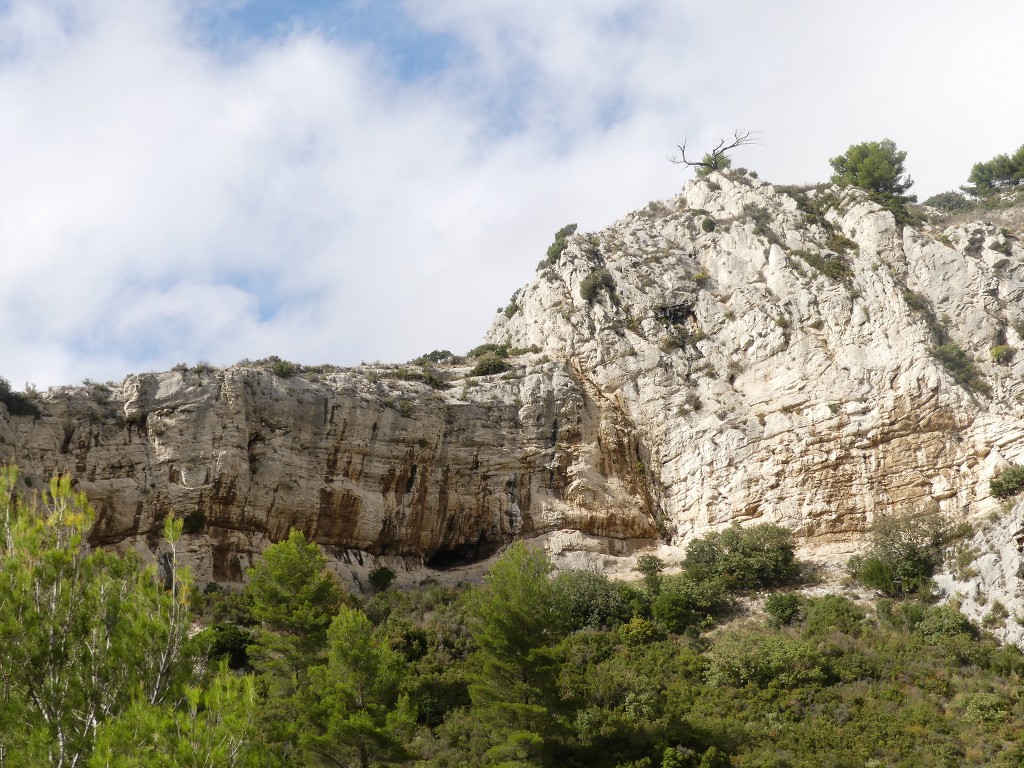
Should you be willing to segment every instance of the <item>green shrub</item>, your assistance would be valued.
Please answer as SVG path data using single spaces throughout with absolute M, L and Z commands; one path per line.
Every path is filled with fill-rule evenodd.
M 368 582 L 373 586 L 376 591 L 381 592 L 386 591 L 391 585 L 396 577 L 396 572 L 385 566 L 377 566 L 370 571 L 368 575 Z
M 557 261 L 567 246 L 567 238 L 576 232 L 577 224 L 573 223 L 563 227 L 556 232 L 553 243 L 548 247 L 545 261 L 541 262 L 541 265 L 552 265 Z
M 472 349 L 467 353 L 467 357 L 474 358 L 491 357 L 506 358 L 510 356 L 510 350 L 507 344 L 484 343 Z
M 743 528 L 735 525 L 722 531 L 714 532 L 692 542 L 688 545 L 683 563 L 683 569 L 695 579 L 720 578 L 729 589 L 756 589 L 783 586 L 795 582 L 799 576 L 799 566 L 795 558 L 793 537 L 789 530 L 773 524 L 762 524 Z
M 722 171 L 731 167 L 732 161 L 730 157 L 723 154 L 708 153 L 703 156 L 702 161 L 703 165 L 695 166 L 695 175 L 699 178 L 705 178 L 715 171 Z
M 814 253 L 804 250 L 796 250 L 790 254 L 797 256 L 818 272 L 833 280 L 844 282 L 849 282 L 853 277 L 853 270 L 849 259 L 839 253 Z
M 801 601 L 797 595 L 786 593 L 774 593 L 768 597 L 765 603 L 765 610 L 768 616 L 769 625 L 776 628 L 790 624 L 800 614 Z
M 974 204 L 962 193 L 954 191 L 948 191 L 942 193 L 936 194 L 924 201 L 923 205 L 932 207 L 945 212 L 953 212 L 972 208 Z
M 930 584 L 930 579 L 935 570 L 942 562 L 945 548 L 965 532 L 950 527 L 937 515 L 883 516 L 871 528 L 869 549 L 863 554 L 849 559 L 848 570 L 854 579 L 891 597 L 896 597 L 921 592 Z
M 202 531 L 206 523 L 206 518 L 203 511 L 198 510 L 186 514 L 183 519 L 183 533 L 188 534 L 198 533 Z
M 633 606 L 636 600 L 636 589 L 624 583 L 611 581 L 600 574 L 585 571 L 571 570 L 560 573 L 552 582 L 556 610 L 565 631 L 572 632 L 586 628 L 597 629 L 611 629 L 628 622 L 633 615 Z
M 634 570 L 642 575 L 645 586 L 649 594 L 656 595 L 660 591 L 661 581 L 661 574 L 665 567 L 664 561 L 660 558 L 652 554 L 647 553 L 640 556 L 637 560 Z
M 449 385 L 442 377 L 439 372 L 432 368 L 425 366 L 418 371 L 403 367 L 397 369 L 388 373 L 387 377 L 401 380 L 416 381 L 426 384 L 432 388 L 437 389 L 446 389 Z
M 1015 354 L 1014 348 L 1008 345 L 1003 344 L 991 347 L 990 354 L 993 362 L 1000 365 L 1009 364 L 1012 360 Z
M 7 379 L 0 377 L 0 400 L 7 408 L 11 416 L 30 416 L 37 417 L 42 414 L 38 406 L 24 394 L 12 391 L 11 386 Z
M 721 637 L 707 655 L 710 662 L 707 674 L 708 683 L 740 687 L 752 684 L 761 687 L 774 687 L 791 688 L 820 685 L 829 681 L 830 673 L 826 658 L 814 645 L 806 641 L 780 634 L 756 634 L 748 632 L 734 632 Z
M 253 643 L 253 634 L 248 630 L 233 623 L 215 623 L 207 631 L 211 637 L 208 656 L 211 660 L 226 658 L 229 669 L 236 670 L 247 669 L 249 665 L 248 652 L 248 646 Z
M 825 635 L 836 631 L 855 636 L 859 635 L 865 616 L 864 612 L 848 599 L 839 595 L 827 595 L 822 597 L 808 600 L 805 606 L 806 626 L 808 633 L 812 635 Z
M 505 360 L 493 354 L 482 356 L 471 370 L 469 375 L 476 376 L 486 376 L 493 375 L 505 372 L 511 369 L 510 364 Z
M 716 228 L 716 223 L 714 219 L 710 217 L 705 217 L 701 223 L 701 230 L 706 233 L 714 232 Z
M 754 224 L 754 231 L 755 235 L 762 237 L 772 243 L 781 243 L 778 237 L 771 228 L 772 220 L 772 215 L 770 211 L 763 207 L 748 203 L 744 205 L 743 212 L 751 218 Z
M 1024 466 L 1016 465 L 1004 470 L 996 477 L 990 481 L 990 490 L 993 496 L 1000 498 L 1008 498 L 1016 495 L 1024 490 Z
M 600 290 L 604 289 L 614 301 L 616 295 L 614 279 L 608 270 L 603 268 L 599 268 L 590 273 L 581 283 L 580 288 L 580 294 L 583 299 L 589 303 L 592 303 Z
M 283 378 L 288 378 L 301 371 L 301 366 L 297 364 L 275 357 L 271 357 L 271 371 L 277 376 Z
M 651 605 L 651 614 L 670 632 L 681 633 L 690 627 L 703 628 L 709 625 L 732 606 L 724 583 L 718 579 L 708 579 L 698 580 L 685 573 L 678 575 L 663 577 L 660 592 Z
M 423 365 L 427 363 L 439 363 L 451 361 L 456 356 L 448 350 L 434 350 L 430 352 L 420 356 L 411 361 L 413 364 Z
M 958 384 L 966 389 L 983 393 L 988 392 L 989 388 L 973 361 L 955 342 L 932 347 L 932 354 L 942 365 Z

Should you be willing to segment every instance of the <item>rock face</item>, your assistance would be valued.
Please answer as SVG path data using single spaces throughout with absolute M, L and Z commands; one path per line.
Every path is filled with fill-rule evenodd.
M 1024 463 L 1024 354 L 1011 356 L 1024 342 L 1024 250 L 1011 234 L 983 221 L 939 228 L 905 227 L 859 192 L 829 187 L 788 191 L 732 171 L 689 183 L 681 195 L 628 216 L 597 234 L 576 234 L 497 319 L 485 339 L 498 354 L 509 353 L 507 373 L 470 376 L 472 361 L 442 364 L 435 373 L 410 366 L 307 370 L 288 378 L 256 365 L 131 376 L 119 387 L 56 388 L 40 398 L 41 418 L 0 416 L 0 459 L 17 461 L 29 483 L 38 484 L 54 472 L 70 471 L 97 506 L 96 543 L 153 548 L 161 519 L 170 512 L 187 518 L 188 547 L 200 579 L 237 581 L 255 553 L 296 526 L 320 542 L 336 561 L 391 556 L 436 567 L 480 560 L 515 538 L 565 530 L 578 531 L 583 547 L 620 555 L 659 540 L 678 542 L 733 522 L 776 522 L 796 530 L 805 549 L 824 557 L 853 551 L 876 515 L 915 511 L 978 519 L 1002 508 L 988 496 L 988 479 L 1009 463 Z M 429 372 L 446 380 L 447 388 L 431 388 Z

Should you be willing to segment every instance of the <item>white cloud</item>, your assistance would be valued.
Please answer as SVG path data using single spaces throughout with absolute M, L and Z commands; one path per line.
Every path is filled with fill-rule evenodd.
M 855 141 L 891 137 L 905 150 L 921 195 L 962 184 L 972 162 L 1018 147 L 1022 97 L 1007 79 L 1024 10 L 1008 2 L 860 3 L 854 6 L 806 2 L 543 2 L 539 0 L 407 0 L 404 7 L 418 24 L 458 40 L 462 47 L 442 72 L 400 83 L 382 71 L 371 47 L 346 45 L 300 27 L 284 38 L 234 41 L 231 51 L 205 49 L 191 22 L 200 0 L 13 0 L 0 15 L 0 144 L 5 166 L 0 188 L 0 319 L 6 335 L 0 376 L 44 385 L 120 377 L 128 372 L 205 359 L 220 363 L 275 354 L 304 362 L 356 363 L 363 359 L 404 359 L 439 346 L 461 351 L 477 343 L 498 306 L 531 275 L 556 228 L 571 220 L 591 230 L 680 187 L 686 175 L 664 159 L 686 135 L 696 151 L 739 127 L 763 130 L 761 145 L 744 149 L 735 160 L 778 182 L 818 181 L 829 175 L 827 159 Z

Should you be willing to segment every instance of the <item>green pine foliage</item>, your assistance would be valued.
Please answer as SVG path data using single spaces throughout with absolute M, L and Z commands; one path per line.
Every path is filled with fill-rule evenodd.
M 1024 761 L 1019 735 L 1024 719 L 1019 696 L 1024 653 L 998 644 L 951 606 L 885 598 L 872 607 L 837 595 L 814 597 L 774 592 L 764 603 L 766 618 L 743 610 L 752 590 L 792 583 L 800 573 L 787 532 L 771 525 L 725 530 L 692 542 L 680 573 L 653 556 L 637 558 L 643 585 L 611 582 L 600 574 L 568 571 L 555 576 L 542 550 L 515 543 L 493 563 L 482 584 L 454 588 L 435 584 L 377 592 L 362 605 L 343 595 L 318 547 L 297 532 L 270 548 L 250 571 L 244 593 L 210 590 L 201 616 L 193 615 L 186 575 L 174 571 L 171 590 L 138 560 L 90 550 L 83 545 L 92 512 L 65 480 L 52 485 L 37 509 L 16 498 L 13 469 L 0 473 L 0 601 L 0 765 L 138 768 L 295 766 L 557 768 L 709 768 L 729 766 L 982 765 L 1009 768 Z M 955 534 L 902 520 L 876 528 L 869 553 L 883 561 L 934 559 Z M 248 642 L 253 669 L 233 664 L 228 651 Z M 182 535 L 180 520 L 166 525 L 169 560 Z M 188 628 L 197 620 L 210 627 L 188 641 Z
M 1024 491 L 1024 466 L 1015 465 L 1005 469 L 996 477 L 990 481 L 990 489 L 993 496 L 1003 499 L 1012 497 Z
M 973 166 L 968 180 L 971 185 L 962 189 L 975 197 L 987 197 L 1003 190 L 1015 188 L 1024 182 L 1024 146 L 1020 146 L 1012 155 L 1000 154 L 986 162 L 979 162 Z
M 906 194 L 914 181 L 906 174 L 904 165 L 907 153 L 899 149 L 891 139 L 879 141 L 870 141 L 850 146 L 845 153 L 828 160 L 834 171 L 832 183 L 858 187 L 867 191 L 873 200 L 894 214 L 898 223 L 911 223 L 913 218 L 907 210 L 906 204 L 917 200 L 916 196 Z

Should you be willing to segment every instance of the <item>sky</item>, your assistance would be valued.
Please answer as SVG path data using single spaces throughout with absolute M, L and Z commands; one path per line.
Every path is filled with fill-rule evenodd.
M 513 291 L 530 280 L 556 230 L 570 221 L 596 232 L 629 212 L 678 193 L 692 173 L 667 161 L 683 140 L 697 156 L 737 129 L 758 130 L 759 143 L 736 150 L 734 161 L 774 183 L 815 183 L 829 178 L 829 159 L 857 142 L 890 138 L 908 153 L 907 168 L 920 198 L 964 184 L 973 164 L 1024 144 L 1019 31 L 1024 28 L 1024 3 L 988 0 L 862 0 L 856 3 L 814 0 L 558 0 L 0 0 L 0 373 L 15 389 L 122 379 L 128 374 L 205 361 L 219 366 L 273 355 L 305 365 L 403 361 L 437 348 L 461 353 L 476 345 Z

